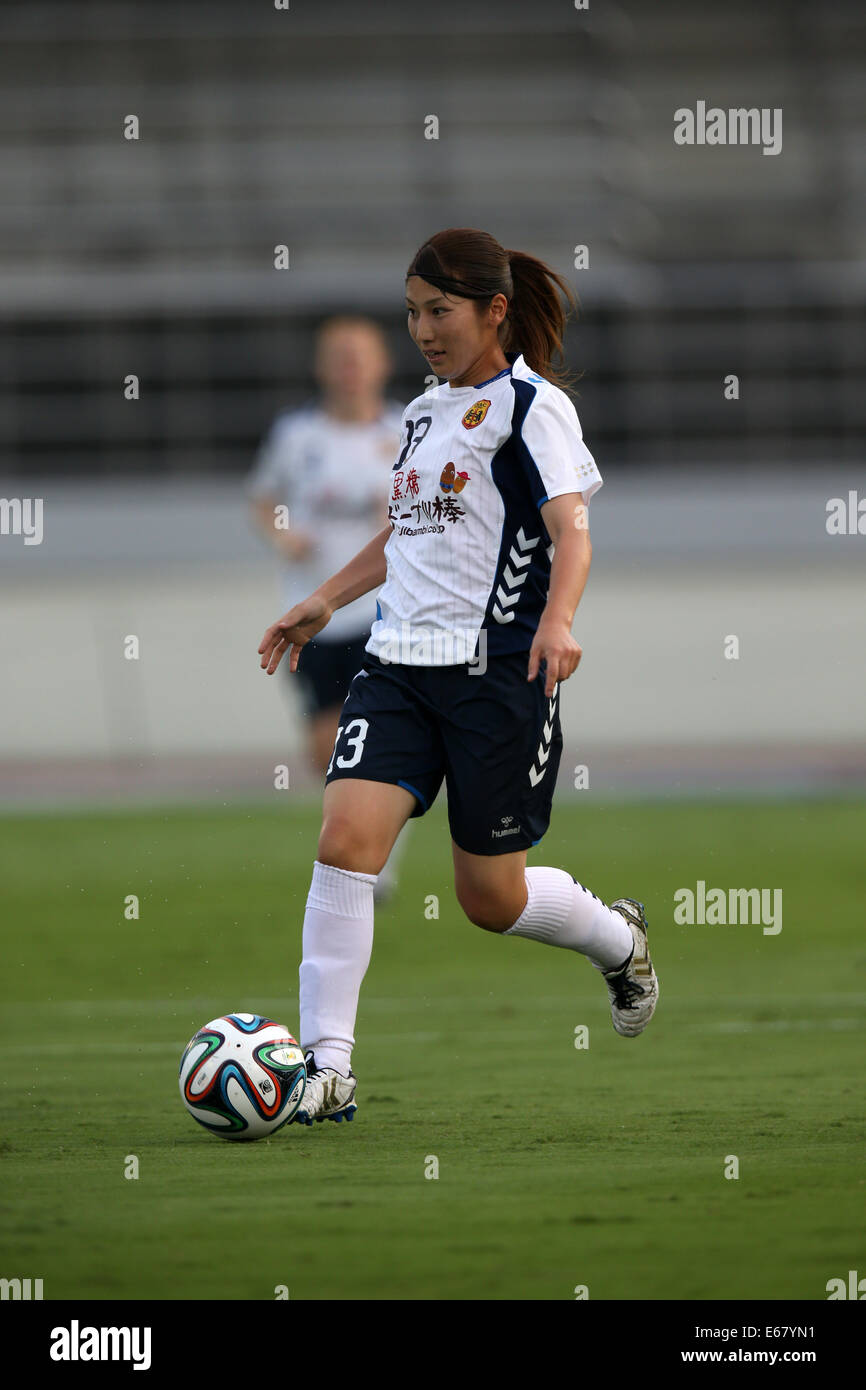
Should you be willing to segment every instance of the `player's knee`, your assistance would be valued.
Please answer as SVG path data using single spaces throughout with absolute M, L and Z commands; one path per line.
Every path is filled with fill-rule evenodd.
M 500 933 L 508 929 L 515 922 L 517 914 L 511 912 L 510 906 L 494 895 L 470 888 L 458 889 L 457 894 L 459 903 L 464 913 L 472 924 L 484 930 L 496 933 Z
M 326 816 L 319 837 L 317 856 L 319 862 L 349 871 L 378 874 L 387 860 L 389 848 L 380 843 L 380 836 L 366 824 L 337 811 Z

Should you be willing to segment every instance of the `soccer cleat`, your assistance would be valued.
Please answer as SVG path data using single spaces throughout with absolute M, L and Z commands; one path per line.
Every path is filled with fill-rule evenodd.
M 327 1119 L 339 1122 L 345 1120 L 352 1121 L 357 1108 L 354 1098 L 357 1080 L 351 1070 L 347 1079 L 333 1068 L 325 1067 L 320 1068 L 316 1065 L 314 1053 L 310 1050 L 305 1055 L 307 1070 L 307 1081 L 302 1101 L 291 1122 L 312 1126 L 314 1120 L 320 1122 Z
M 614 1029 L 622 1036 L 633 1037 L 641 1033 L 652 1016 L 658 999 L 658 981 L 649 956 L 647 937 L 647 923 L 643 903 L 623 897 L 610 904 L 610 910 L 618 912 L 629 925 L 634 941 L 631 954 L 623 965 L 602 973 L 608 988 Z

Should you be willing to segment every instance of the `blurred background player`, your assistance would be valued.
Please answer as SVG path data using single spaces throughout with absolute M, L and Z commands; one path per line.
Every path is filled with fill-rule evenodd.
M 391 471 L 399 451 L 402 407 L 384 397 L 392 363 L 383 332 L 374 321 L 358 316 L 337 316 L 323 321 L 316 335 L 314 373 L 322 395 L 305 407 L 279 413 L 260 447 L 248 487 L 256 526 L 284 564 L 284 599 L 290 607 L 353 557 L 388 520 L 387 504 Z M 362 666 L 371 626 L 376 617 L 376 595 L 373 591 L 337 612 L 323 635 L 306 644 L 294 678 L 307 715 L 308 755 L 323 778 L 332 755 L 340 713 L 351 679 Z M 393 854 L 380 879 L 379 900 L 389 896 L 395 882 Z M 288 508 L 289 526 L 275 524 L 278 507 Z

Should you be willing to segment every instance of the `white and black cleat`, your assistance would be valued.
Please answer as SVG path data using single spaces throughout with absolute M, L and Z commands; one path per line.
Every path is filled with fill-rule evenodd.
M 334 1068 L 317 1066 L 313 1051 L 308 1051 L 305 1055 L 307 1070 L 307 1079 L 302 1101 L 291 1122 L 308 1125 L 328 1119 L 336 1122 L 353 1121 L 357 1106 L 354 1099 L 358 1079 L 351 1070 L 346 1078 Z
M 622 1036 L 633 1037 L 641 1033 L 653 1015 L 658 998 L 658 981 L 649 955 L 647 937 L 647 923 L 643 904 L 635 900 L 622 898 L 610 904 L 610 911 L 616 911 L 629 925 L 634 941 L 632 953 L 623 965 L 602 973 L 608 988 L 614 1029 Z

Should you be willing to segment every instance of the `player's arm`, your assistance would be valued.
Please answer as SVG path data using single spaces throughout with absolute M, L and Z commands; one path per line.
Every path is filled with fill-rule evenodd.
M 261 659 L 260 666 L 270 674 L 274 674 L 285 652 L 290 650 L 290 670 L 296 671 L 302 647 L 326 625 L 333 613 L 385 582 L 387 571 L 384 549 L 393 525 L 389 523 L 344 567 L 267 629 L 258 649 Z
M 269 496 L 253 497 L 251 504 L 252 519 L 256 528 L 283 559 L 291 561 L 305 559 L 313 553 L 316 547 L 314 537 L 307 532 L 299 530 L 276 528 L 276 509 L 279 504 L 278 499 Z
M 547 660 L 545 694 L 550 698 L 557 682 L 566 679 L 575 671 L 583 652 L 571 633 L 572 623 L 588 577 L 592 550 L 588 527 L 587 510 L 582 493 L 567 493 L 541 504 L 540 513 L 555 548 L 551 569 L 547 600 L 530 651 L 527 679 L 534 680 L 542 660 Z

